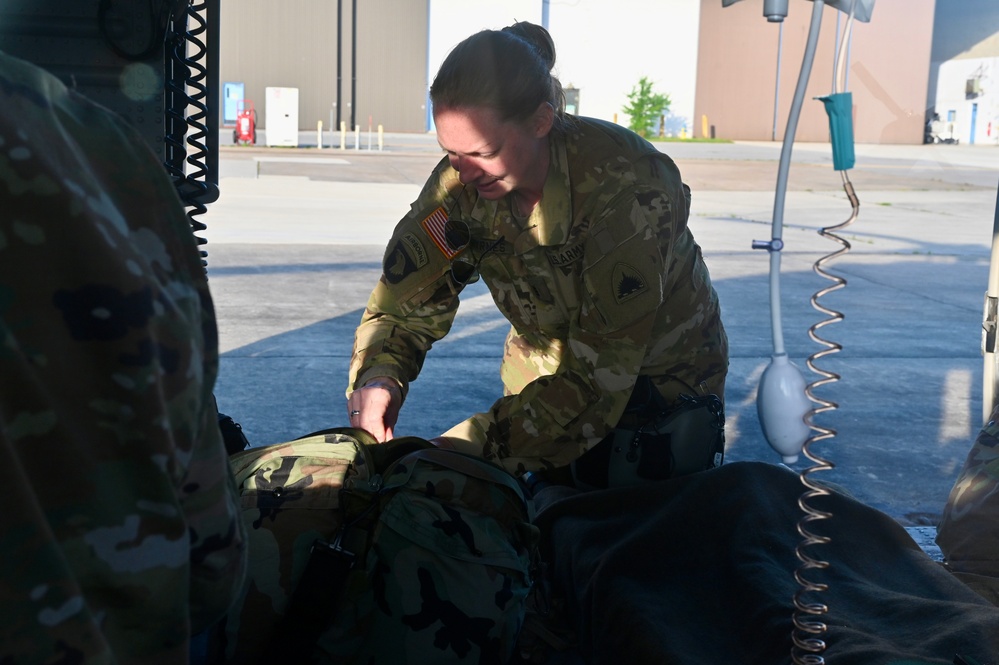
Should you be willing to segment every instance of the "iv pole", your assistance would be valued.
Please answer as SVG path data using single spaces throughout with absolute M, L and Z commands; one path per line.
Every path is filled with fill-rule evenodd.
M 771 361 L 762 374 L 757 401 L 758 414 L 763 432 L 769 443 L 781 456 L 784 463 L 794 463 L 811 430 L 804 418 L 811 409 L 811 403 L 805 392 L 805 379 L 800 369 L 788 359 L 784 344 L 780 302 L 780 273 L 784 208 L 793 143 L 820 32 L 824 3 L 820 0 L 814 0 L 812 16 L 802 63 L 783 140 L 779 164 L 770 241 L 753 241 L 753 249 L 765 249 L 769 252 L 770 266 L 770 302 L 773 349 Z M 764 9 L 769 21 L 781 20 L 787 14 L 785 1 L 782 16 L 776 19 Z
M 796 462 L 803 446 L 812 431 L 805 418 L 813 406 L 805 391 L 806 382 L 800 369 L 789 360 L 784 345 L 780 303 L 780 272 L 784 207 L 793 143 L 820 32 L 822 12 L 826 4 L 849 14 L 862 21 L 869 22 L 874 0 L 813 0 L 813 11 L 803 59 L 782 144 L 775 195 L 771 241 L 753 241 L 753 249 L 765 249 L 769 252 L 770 266 L 769 286 L 773 350 L 770 363 L 761 376 L 757 399 L 757 410 L 764 435 L 771 447 L 781 455 L 782 461 L 789 464 Z M 769 22 L 782 22 L 787 15 L 788 0 L 763 0 L 763 13 Z M 723 8 L 741 0 L 722 0 Z

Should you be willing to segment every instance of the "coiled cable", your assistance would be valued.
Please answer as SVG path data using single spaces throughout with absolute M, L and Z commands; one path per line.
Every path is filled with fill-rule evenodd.
M 812 444 L 835 437 L 835 429 L 815 423 L 815 416 L 839 408 L 837 403 L 816 395 L 816 389 L 839 380 L 839 375 L 818 365 L 817 360 L 842 350 L 842 345 L 824 338 L 817 333 L 821 328 L 843 320 L 843 314 L 820 303 L 821 298 L 846 286 L 846 279 L 828 272 L 825 265 L 851 250 L 850 243 L 835 233 L 854 223 L 859 214 L 859 200 L 845 169 L 841 171 L 844 190 L 851 205 L 851 213 L 847 220 L 837 225 L 820 229 L 819 234 L 841 245 L 839 249 L 817 260 L 813 266 L 814 272 L 833 283 L 814 294 L 810 300 L 812 306 L 827 317 L 808 328 L 809 338 L 823 348 L 810 355 L 806 362 L 809 369 L 820 377 L 806 386 L 805 394 L 815 404 L 803 418 L 812 432 L 802 447 L 802 453 L 814 464 L 800 472 L 799 477 L 806 490 L 799 496 L 798 504 L 803 514 L 797 525 L 797 530 L 802 539 L 794 551 L 801 564 L 793 575 L 800 588 L 793 596 L 792 662 L 796 665 L 825 665 L 823 654 L 827 646 L 824 637 L 828 627 L 823 618 L 829 611 L 828 606 L 818 600 L 817 595 L 827 590 L 829 585 L 817 581 L 811 574 L 830 568 L 829 562 L 810 552 L 810 548 L 828 544 L 832 540 L 813 531 L 813 523 L 831 518 L 833 514 L 815 507 L 814 501 L 831 493 L 828 489 L 811 478 L 812 474 L 833 469 L 836 465 L 811 450 Z M 852 0 L 834 70 L 834 93 L 845 87 L 846 53 L 856 8 L 856 0 Z
M 212 156 L 207 143 L 210 133 L 207 123 L 210 117 L 209 100 L 209 49 L 201 38 L 210 27 L 204 16 L 209 8 L 209 0 L 199 3 L 195 0 L 176 16 L 167 35 L 167 67 L 169 74 L 165 80 L 166 102 L 165 165 L 173 180 L 182 201 L 188 209 L 187 217 L 197 242 L 203 265 L 207 266 L 207 239 L 201 234 L 207 227 L 198 217 L 207 211 L 207 205 L 218 198 L 217 177 L 213 179 L 209 163 Z
M 821 619 L 828 611 L 827 605 L 807 597 L 827 590 L 827 585 L 809 578 L 806 573 L 827 569 L 830 563 L 809 553 L 808 548 L 829 543 L 831 538 L 818 534 L 809 527 L 812 523 L 832 517 L 832 513 L 816 508 L 812 502 L 819 497 L 828 496 L 831 492 L 810 477 L 814 473 L 833 469 L 836 465 L 811 450 L 812 444 L 836 436 L 836 431 L 832 428 L 817 424 L 814 419 L 818 414 L 838 408 L 837 404 L 816 394 L 815 389 L 841 379 L 838 374 L 818 366 L 816 361 L 841 350 L 843 346 L 822 337 L 817 333 L 823 327 L 840 321 L 845 317 L 842 313 L 822 305 L 819 299 L 846 286 L 846 280 L 825 270 L 824 265 L 851 250 L 849 242 L 834 233 L 852 224 L 859 214 L 859 200 L 847 175 L 843 172 L 844 189 L 853 209 L 849 219 L 838 225 L 820 229 L 819 234 L 840 244 L 841 248 L 819 259 L 813 266 L 814 272 L 833 283 L 814 294 L 810 301 L 813 307 L 828 317 L 810 327 L 808 332 L 810 339 L 824 347 L 808 357 L 806 363 L 809 369 L 821 377 L 806 386 L 806 395 L 816 404 L 804 418 L 814 433 L 803 443 L 802 452 L 814 464 L 800 472 L 800 480 L 806 488 L 797 502 L 804 515 L 797 524 L 797 531 L 803 538 L 794 551 L 802 565 L 793 574 L 800 588 L 793 596 L 793 662 L 797 665 L 821 665 L 825 662 L 821 654 L 827 648 L 823 636 L 828 627 Z

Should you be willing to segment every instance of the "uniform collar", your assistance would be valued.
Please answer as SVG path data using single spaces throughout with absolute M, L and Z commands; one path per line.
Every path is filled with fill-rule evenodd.
M 552 131 L 549 135 L 550 162 L 541 200 L 532 212 L 527 221 L 526 228 L 530 229 L 536 243 L 543 246 L 555 246 L 564 244 L 567 240 L 572 219 L 571 208 L 571 189 L 565 141 L 562 132 Z

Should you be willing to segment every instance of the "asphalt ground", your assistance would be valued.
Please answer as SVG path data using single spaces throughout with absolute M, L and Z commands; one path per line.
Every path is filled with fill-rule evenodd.
M 822 326 L 815 332 L 843 349 L 811 360 L 818 369 L 838 375 L 838 380 L 814 387 L 815 395 L 837 406 L 815 417 L 816 423 L 834 430 L 836 435 L 809 448 L 835 466 L 814 476 L 832 482 L 908 526 L 935 524 L 982 420 L 981 325 L 999 180 L 999 149 L 995 146 L 856 146 L 857 165 L 847 173 L 861 203 L 858 219 L 835 233 L 849 245 L 849 251 L 827 261 L 824 269 L 847 280 L 844 287 L 819 297 L 818 304 L 843 314 L 843 320 Z M 433 135 L 387 135 L 382 150 L 355 149 L 319 148 L 303 133 L 302 148 L 222 147 L 219 198 L 201 218 L 207 225 L 208 271 L 219 323 L 222 358 L 216 393 L 221 409 L 241 423 L 252 445 L 278 443 L 324 427 L 347 425 L 344 392 L 354 329 L 380 272 L 381 255 L 393 227 L 417 195 L 427 173 L 442 156 Z M 756 410 L 757 388 L 774 350 L 768 252 L 752 249 L 753 240 L 770 240 L 780 143 L 662 143 L 660 148 L 673 157 L 693 192 L 690 225 L 702 249 L 721 301 L 731 348 L 727 401 L 727 460 L 781 461 L 764 438 Z M 810 338 L 809 329 L 829 318 L 810 302 L 832 283 L 815 272 L 815 263 L 843 246 L 819 233 L 849 220 L 851 209 L 827 144 L 796 144 L 792 153 L 782 235 L 779 308 L 784 347 L 809 384 L 823 377 L 809 368 L 809 358 L 827 347 Z M 498 366 L 507 325 L 480 283 L 467 288 L 454 330 L 431 351 L 401 414 L 396 433 L 433 437 L 473 412 L 485 409 L 501 394 Z M 806 470 L 814 464 L 801 456 L 793 469 Z

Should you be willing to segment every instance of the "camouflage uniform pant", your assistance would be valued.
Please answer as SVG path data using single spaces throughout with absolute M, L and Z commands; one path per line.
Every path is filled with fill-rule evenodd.
M 948 499 L 938 531 L 937 541 L 952 572 L 969 586 L 994 604 L 999 605 L 999 406 L 997 406 L 975 441 Z

